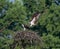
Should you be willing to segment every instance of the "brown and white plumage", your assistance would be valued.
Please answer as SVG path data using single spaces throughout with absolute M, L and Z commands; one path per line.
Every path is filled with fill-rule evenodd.
M 26 29 L 30 29 L 30 27 L 24 24 L 22 24 L 22 26 L 25 32 Z
M 30 26 L 36 25 L 37 22 L 40 15 L 40 14 L 41 13 L 37 12 L 33 14 L 32 19 L 30 22 Z
M 24 27 L 24 31 L 27 29 L 31 29 L 29 28 L 35 25 L 36 25 L 37 22 L 39 18 L 40 14 L 41 13 L 37 12 L 35 13 L 34 13 L 30 22 L 29 21 L 30 25 L 30 26 L 23 24 L 22 25 L 23 29 Z

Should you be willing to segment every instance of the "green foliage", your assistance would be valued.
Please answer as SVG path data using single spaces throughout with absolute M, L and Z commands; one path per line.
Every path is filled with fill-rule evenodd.
M 52 36 L 54 35 L 49 34 L 46 36 L 47 35 L 43 35 L 43 37 L 45 44 L 44 42 L 44 47 L 47 49 L 52 49 L 50 48 L 54 49 L 52 48 L 58 49 L 60 46 L 60 39 L 57 37 Z
M 30 19 L 34 12 L 35 13 L 37 11 L 41 11 L 39 12 L 44 11 L 42 15 L 40 17 L 37 26 L 36 24 L 37 28 L 36 28 L 32 28 L 33 31 L 35 29 L 36 32 L 36 29 L 38 33 L 39 31 L 39 36 L 40 34 L 43 40 L 44 45 L 42 46 L 46 49 L 60 49 L 60 6 L 58 5 L 56 5 L 55 0 L 22 0 L 22 4 L 21 1 L 17 0 L 15 0 L 14 4 L 12 1 L 12 3 L 6 0 L 0 0 L 0 49 L 9 49 L 9 46 L 8 45 L 13 42 L 13 39 L 7 37 L 7 35 L 11 35 L 12 38 L 14 35 L 14 31 L 22 30 L 23 29 L 21 25 L 23 23 L 24 24 L 28 24 L 28 21 L 30 21 Z M 15 49 L 20 49 L 18 47 Z
M 5 5 L 8 3 L 4 0 L 0 0 L 0 12 L 4 6 L 5 8 Z

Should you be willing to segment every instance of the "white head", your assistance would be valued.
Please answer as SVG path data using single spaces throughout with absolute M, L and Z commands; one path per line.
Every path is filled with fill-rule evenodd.
M 23 23 L 22 26 L 25 32 L 26 28 L 23 26 L 25 25 Z

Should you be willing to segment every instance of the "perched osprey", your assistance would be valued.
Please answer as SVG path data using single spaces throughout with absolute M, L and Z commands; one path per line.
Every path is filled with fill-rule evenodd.
M 26 29 L 30 29 L 30 27 L 34 26 L 34 24 L 35 26 L 38 20 L 40 15 L 41 15 L 40 12 L 35 12 L 37 13 L 34 13 L 30 22 L 29 21 L 30 26 L 28 26 L 24 24 L 22 24 L 22 27 L 24 28 L 24 32 Z
M 27 25 L 23 24 L 22 25 L 24 32 L 26 29 L 30 29 L 31 28 Z

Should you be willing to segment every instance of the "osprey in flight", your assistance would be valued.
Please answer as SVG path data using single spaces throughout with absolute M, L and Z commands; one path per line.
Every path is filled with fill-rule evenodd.
M 22 27 L 25 29 L 23 30 L 29 29 L 31 29 L 29 28 L 35 25 L 36 25 L 40 15 L 41 15 L 40 12 L 37 12 L 33 14 L 32 17 L 31 21 L 29 22 L 30 26 L 28 26 L 24 24 L 22 24 Z
M 40 14 L 41 13 L 37 12 L 33 14 L 32 19 L 30 22 L 30 26 L 36 25 L 38 19 L 40 15 Z

